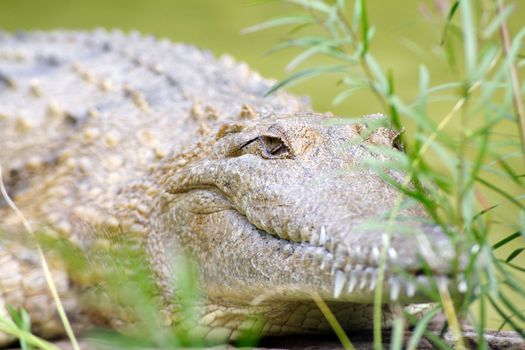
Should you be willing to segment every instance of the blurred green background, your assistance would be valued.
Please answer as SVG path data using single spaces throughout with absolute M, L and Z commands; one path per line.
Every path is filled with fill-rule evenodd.
M 287 75 L 283 67 L 299 52 L 289 51 L 268 55 L 268 51 L 278 40 L 286 37 L 288 29 L 284 27 L 248 34 L 241 34 L 242 29 L 278 16 L 300 13 L 300 9 L 280 1 L 270 0 L 92 0 L 88 1 L 70 0 L 0 0 L 0 28 L 9 30 L 50 29 L 64 28 L 75 29 L 109 28 L 134 29 L 161 37 L 167 37 L 176 42 L 187 42 L 211 50 L 217 55 L 228 53 L 240 60 L 245 61 L 264 76 L 281 79 Z M 409 99 L 416 93 L 418 86 L 418 64 L 424 62 L 429 68 L 433 84 L 450 80 L 450 70 L 447 66 L 445 57 L 439 53 L 440 26 L 432 22 L 430 13 L 442 6 L 446 12 L 452 0 L 408 0 L 386 1 L 372 0 L 367 3 L 370 21 L 377 31 L 370 50 L 385 68 L 393 71 L 398 94 Z M 329 111 L 350 117 L 379 112 L 380 108 L 372 97 L 365 93 L 336 106 L 330 103 L 340 89 L 336 84 L 336 78 L 328 76 L 304 82 L 288 90 L 311 96 L 314 107 L 319 111 Z M 511 30 L 523 26 L 525 15 L 525 3 L 517 1 L 517 9 L 510 19 Z
M 91 29 L 96 27 L 134 29 L 161 37 L 167 37 L 176 42 L 187 42 L 211 50 L 217 55 L 228 53 L 245 62 L 264 76 L 282 79 L 288 74 L 283 68 L 298 52 L 288 51 L 267 55 L 268 50 L 279 40 L 286 37 L 288 29 L 280 28 L 244 35 L 240 33 L 242 29 L 278 16 L 299 13 L 300 9 L 284 4 L 280 1 L 230 0 L 94 0 L 87 1 L 62 0 L 0 0 L 0 28 L 9 30 L 52 29 L 64 28 L 77 29 Z M 443 52 L 439 50 L 440 26 L 432 22 L 431 10 L 436 10 L 439 4 L 450 4 L 445 0 L 408 0 L 386 1 L 373 0 L 368 2 L 369 18 L 376 31 L 371 48 L 372 52 L 386 70 L 391 69 L 394 74 L 397 94 L 410 99 L 418 90 L 419 63 L 424 62 L 429 69 L 433 85 L 454 79 Z M 288 89 L 299 94 L 310 96 L 315 109 L 319 111 L 331 111 L 342 116 L 355 117 L 365 114 L 383 112 L 375 99 L 368 93 L 359 93 L 336 107 L 330 102 L 341 89 L 336 83 L 337 77 L 326 76 L 305 82 Z M 510 20 L 511 31 L 515 34 L 525 21 L 525 1 L 516 1 L 517 8 Z M 438 121 L 451 104 L 435 104 L 431 112 Z M 516 211 L 502 211 L 498 214 L 503 222 L 516 221 Z M 492 317 L 491 326 L 497 327 L 498 321 Z M 409 122 L 406 130 L 412 130 Z M 524 258 L 518 263 L 525 265 Z

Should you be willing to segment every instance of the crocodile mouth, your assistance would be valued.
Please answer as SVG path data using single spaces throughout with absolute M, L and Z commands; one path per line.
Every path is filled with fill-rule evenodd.
M 292 260 L 300 260 L 302 268 L 310 274 L 319 274 L 326 276 L 321 295 L 327 300 L 357 302 L 370 302 L 378 285 L 382 285 L 384 302 L 425 302 L 429 300 L 428 296 L 436 287 L 450 289 L 453 294 L 464 293 L 468 287 L 463 274 L 455 274 L 448 264 L 442 263 L 440 256 L 431 254 L 422 255 L 418 254 L 408 257 L 393 246 L 383 248 L 381 242 L 387 234 L 375 232 L 372 234 L 357 225 L 354 233 L 349 227 L 346 232 L 339 230 L 330 231 L 328 225 L 319 225 L 317 230 L 314 225 L 301 227 L 290 220 L 283 222 L 277 216 L 264 218 L 252 208 L 240 206 L 225 193 L 215 186 L 193 186 L 176 192 L 179 194 L 200 193 L 199 198 L 204 192 L 206 199 L 199 203 L 198 209 L 191 210 L 195 214 L 206 214 L 222 212 L 231 212 L 243 228 L 244 234 L 249 237 L 254 246 L 261 247 L 271 246 L 274 250 L 279 252 L 279 258 L 284 267 Z M 355 236 L 369 239 L 372 235 L 380 237 L 374 244 L 347 243 L 344 238 L 353 237 L 353 242 L 360 242 Z M 418 247 L 427 251 L 434 251 L 424 234 Z M 425 225 L 426 235 L 435 236 L 438 230 L 435 226 Z M 289 290 L 303 291 L 306 285 L 294 285 L 290 280 Z M 384 261 L 383 282 L 379 282 L 380 269 L 382 257 Z M 285 204 L 278 209 L 283 212 L 289 209 Z M 442 247 L 446 252 L 449 247 Z
M 271 229 L 271 234 L 247 219 L 261 238 L 266 240 L 270 239 L 278 240 L 282 247 L 283 255 L 288 256 L 294 253 L 301 256 L 304 261 L 318 265 L 319 272 L 330 275 L 332 282 L 331 294 L 324 294 L 325 299 L 332 300 L 348 300 L 354 302 L 368 302 L 379 283 L 382 253 L 384 256 L 383 279 L 382 288 L 384 292 L 383 302 L 428 302 L 428 295 L 437 288 L 450 290 L 453 295 L 466 293 L 468 287 L 464 274 L 450 271 L 433 271 L 428 269 L 428 262 L 421 256 L 419 266 L 426 265 L 427 268 L 414 266 L 410 269 L 398 265 L 399 254 L 395 248 L 389 246 L 383 253 L 378 246 L 365 248 L 361 246 L 355 245 L 344 252 L 337 249 L 338 244 L 337 240 L 330 236 L 323 226 L 318 233 L 311 234 L 309 239 L 292 240 L 290 233 L 276 229 Z M 247 217 L 239 211 L 242 216 Z

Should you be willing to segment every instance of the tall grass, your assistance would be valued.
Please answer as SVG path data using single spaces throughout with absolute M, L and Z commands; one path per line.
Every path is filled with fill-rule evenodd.
M 441 311 L 447 316 L 447 324 L 455 338 L 457 348 L 464 348 L 458 319 L 468 318 L 478 332 L 480 343 L 479 348 L 486 349 L 487 345 L 482 335 L 488 323 L 487 304 L 503 319 L 501 326 L 509 327 L 524 337 L 525 311 L 518 300 L 525 300 L 525 290 L 522 286 L 525 268 L 514 263 L 524 249 L 525 229 L 524 184 L 525 114 L 522 101 L 525 85 L 520 82 L 519 74 L 525 64 L 523 49 L 524 27 L 512 35 L 508 23 L 516 4 L 506 4 L 501 0 L 479 2 L 468 0 L 435 2 L 442 8 L 448 4 L 447 11 L 434 13 L 433 24 L 438 34 L 434 43 L 439 45 L 438 53 L 447 60 L 451 78 L 447 83 L 432 85 L 432 73 L 423 61 L 412 64 L 419 72 L 419 92 L 410 99 L 402 98 L 396 87 L 397 76 L 395 69 L 385 69 L 371 51 L 375 30 L 367 13 L 366 0 L 345 1 L 299 0 L 283 0 L 299 8 L 301 13 L 273 19 L 247 28 L 245 32 L 288 26 L 288 36 L 275 46 L 272 51 L 291 49 L 300 51 L 287 66 L 293 73 L 275 85 L 268 93 L 318 76 L 332 74 L 342 89 L 333 101 L 337 104 L 350 101 L 356 92 L 366 90 L 374 95 L 393 126 L 400 129 L 406 124 L 415 124 L 415 133 L 402 135 L 405 154 L 393 154 L 388 166 L 406 173 L 405 180 L 400 183 L 383 170 L 385 166 L 372 162 L 368 162 L 384 179 L 400 191 L 399 203 L 408 198 L 421 203 L 435 222 L 456 242 L 457 257 L 463 251 L 469 251 L 464 276 L 458 276 L 454 283 L 465 295 L 457 300 L 449 295 L 447 288 L 437 288 L 438 293 L 429 293 L 437 306 L 417 321 L 404 314 L 394 321 L 394 336 L 408 320 L 416 326 L 408 343 L 412 349 L 425 334 L 440 348 L 449 348 L 446 344 L 430 334 L 426 329 L 431 316 Z M 381 289 L 383 281 L 379 280 L 375 297 L 374 348 L 382 349 L 381 308 Z M 449 111 L 439 118 L 432 118 L 432 109 L 446 105 Z M 517 219 L 505 223 L 498 219 L 498 214 L 511 211 Z M 298 69 L 316 57 L 330 63 Z M 403 345 L 395 335 L 390 348 L 399 349 Z M 380 277 L 384 272 L 385 251 L 383 251 Z M 502 248 L 512 247 L 510 253 L 500 254 Z M 391 217 L 395 218 L 398 208 L 394 208 Z M 424 48 L 429 53 L 432 48 L 427 44 Z

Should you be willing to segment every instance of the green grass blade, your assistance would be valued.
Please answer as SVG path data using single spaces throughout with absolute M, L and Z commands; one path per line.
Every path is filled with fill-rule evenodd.
M 287 77 L 271 87 L 269 91 L 264 94 L 267 96 L 286 86 L 290 86 L 303 80 L 312 78 L 319 75 L 327 73 L 343 73 L 347 70 L 345 65 L 338 65 L 340 66 L 320 67 L 308 68 L 300 71 Z
M 314 292 L 310 294 L 312 298 L 317 305 L 332 328 L 338 337 L 345 350 L 355 350 L 355 348 L 350 340 L 337 320 L 335 316 L 327 305 L 318 293 Z
M 402 317 L 396 317 L 393 322 L 392 329 L 392 336 L 390 346 L 390 350 L 402 350 L 403 348 L 403 336 L 405 324 L 404 323 L 404 318 Z
M 475 21 L 472 9 L 472 5 L 471 0 L 461 0 L 459 4 L 461 11 L 461 17 L 463 33 L 463 40 L 465 60 L 465 67 L 467 72 L 467 76 L 471 84 L 475 73 L 477 62 L 477 42 Z
M 456 0 L 451 7 L 449 11 L 447 16 L 447 20 L 444 28 L 443 31 L 440 42 L 440 45 L 444 45 L 446 36 L 447 36 L 448 30 L 451 25 L 451 22 L 453 18 L 457 11 L 459 4 L 459 0 Z
M 505 260 L 507 262 L 511 262 L 525 250 L 525 248 L 517 248 L 510 254 L 509 255 Z
M 514 331 L 518 333 L 521 337 L 525 338 L 525 331 L 517 324 L 502 310 L 494 299 L 490 296 L 488 296 L 488 299 L 490 303 L 493 307 L 504 320 L 505 322 L 511 326 Z
M 357 0 L 360 4 L 360 18 L 361 40 L 362 45 L 361 49 L 360 56 L 364 58 L 367 54 L 368 53 L 369 39 L 369 31 L 368 18 L 366 6 L 366 0 Z
M 332 12 L 332 7 L 329 5 L 320 0 L 286 0 L 284 1 L 289 2 L 298 5 L 304 6 L 305 8 L 324 13 L 329 14 Z
M 496 31 L 500 29 L 501 24 L 506 21 L 515 10 L 515 4 L 511 3 L 504 8 L 503 12 L 497 14 L 490 22 L 482 32 L 482 37 L 486 39 L 490 38 Z
M 515 232 L 502 239 L 493 245 L 492 248 L 493 250 L 497 250 L 499 248 L 516 239 L 522 236 L 521 232 L 520 231 L 516 231 L 518 232 Z
M 302 15 L 298 16 L 290 16 L 277 18 L 273 19 L 254 25 L 248 27 L 241 30 L 241 34 L 246 34 L 255 32 L 267 29 L 285 25 L 300 25 L 311 24 L 315 22 L 315 20 L 312 16 L 306 15 Z
M 420 342 L 430 321 L 442 310 L 436 307 L 426 312 L 424 316 L 419 319 L 414 329 L 413 330 L 407 345 L 407 350 L 415 350 Z
M 478 176 L 477 175 L 476 180 L 476 181 L 481 182 L 480 183 L 489 188 L 495 192 L 499 194 L 510 202 L 514 204 L 519 208 L 523 210 L 525 210 L 525 206 L 516 199 L 519 197 L 515 197 L 506 192 L 497 186 L 494 185 L 490 182 L 485 180 Z

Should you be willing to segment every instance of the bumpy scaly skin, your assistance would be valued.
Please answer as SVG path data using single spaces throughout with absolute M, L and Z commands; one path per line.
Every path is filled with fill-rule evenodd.
M 348 329 L 364 329 L 372 327 L 372 303 L 385 227 L 377 224 L 385 222 L 398 197 L 397 192 L 360 164 L 364 158 L 388 159 L 369 146 L 394 147 L 397 132 L 384 128 L 373 130 L 367 125 L 374 117 L 353 124 L 329 116 L 311 113 L 307 102 L 284 92 L 262 97 L 273 83 L 226 56 L 216 60 L 207 52 L 136 34 L 125 35 L 119 32 L 0 33 L 0 159 L 9 192 L 23 213 L 36 225 L 49 225 L 80 247 L 91 247 L 100 239 L 95 232 L 125 232 L 143 243 L 169 311 L 173 289 L 172 264 L 179 252 L 190 253 L 198 264 L 202 286 L 208 298 L 196 333 L 213 338 L 235 338 L 241 330 L 251 327 L 249 315 L 262 314 L 262 334 L 275 334 L 324 332 L 330 328 L 308 295 L 316 291 L 331 304 L 341 324 Z M 413 283 L 394 273 L 396 267 L 416 276 L 421 270 L 420 258 L 424 258 L 437 275 L 450 275 L 452 251 L 448 238 L 426 222 L 419 206 L 404 208 L 392 234 L 384 291 L 384 300 L 423 301 Z M 11 265 L 0 264 L 0 304 L 11 303 L 28 308 L 37 329 L 48 335 L 58 330 L 52 303 L 46 302 L 44 313 L 32 306 L 34 297 L 48 300 L 45 283 L 32 284 L 23 269 L 38 275 L 39 268 L 31 249 L 10 242 L 0 249 L 0 261 L 9 260 Z M 19 221 L 0 200 L 1 228 L 8 233 L 21 231 Z M 74 295 L 61 268 L 55 270 L 63 295 Z M 72 314 L 77 307 L 73 300 L 65 308 Z M 384 305 L 385 323 L 392 307 Z

